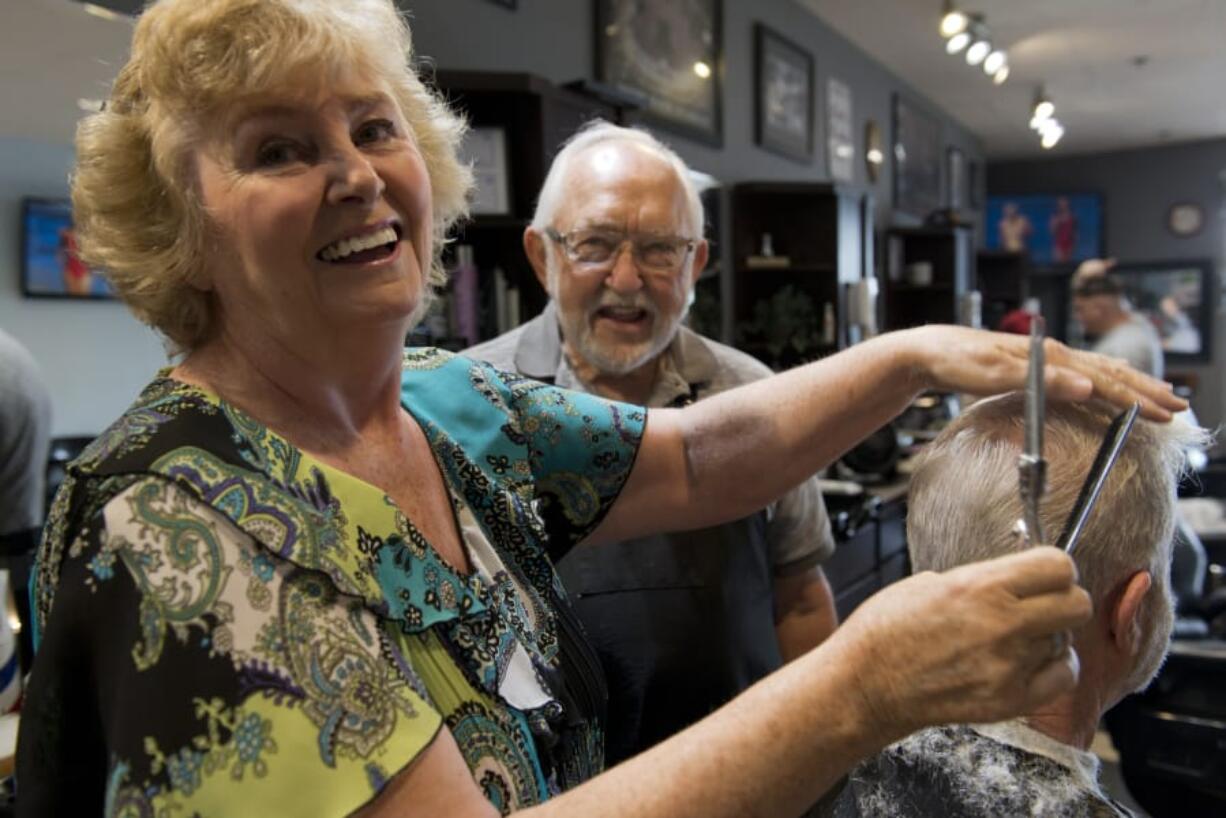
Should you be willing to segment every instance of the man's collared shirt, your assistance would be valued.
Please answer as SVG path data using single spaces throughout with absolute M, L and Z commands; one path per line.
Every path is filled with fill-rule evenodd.
M 773 508 L 711 528 L 642 537 L 592 547 L 578 546 L 558 563 L 558 572 L 599 658 L 609 683 L 606 760 L 611 765 L 646 749 L 700 719 L 782 664 L 775 626 L 774 578 L 811 569 L 833 551 L 834 545 L 825 509 L 813 479 L 784 496 Z M 648 407 L 680 406 L 770 374 L 770 369 L 745 354 L 682 329 L 664 354 Z M 566 387 L 587 391 L 565 357 L 556 312 L 551 303 L 543 314 L 522 327 L 467 352 L 498 367 Z
M 752 356 L 681 327 L 676 337 L 662 355 L 660 373 L 645 406 L 657 408 L 683 405 L 771 375 L 771 370 Z M 810 569 L 829 558 L 836 549 L 827 514 L 815 479 L 810 479 L 767 509 L 767 537 L 773 573 L 786 575 Z M 541 315 L 500 336 L 467 350 L 465 354 L 500 368 L 577 391 L 590 391 L 575 373 L 564 353 L 556 308 L 550 300 Z

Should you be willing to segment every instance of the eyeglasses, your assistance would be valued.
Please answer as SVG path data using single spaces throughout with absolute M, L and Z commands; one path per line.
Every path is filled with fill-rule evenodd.
M 546 228 L 545 234 L 561 246 L 569 261 L 584 272 L 602 272 L 612 269 L 624 246 L 630 244 L 635 262 L 642 271 L 659 274 L 674 274 L 680 270 L 688 255 L 696 247 L 696 240 L 683 237 L 646 233 L 630 234 L 625 232 L 599 229 L 577 229 L 562 235 L 552 228 Z

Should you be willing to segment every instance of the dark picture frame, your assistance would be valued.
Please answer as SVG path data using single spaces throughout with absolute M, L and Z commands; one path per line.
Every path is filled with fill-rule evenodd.
M 921 219 L 941 206 L 941 185 L 943 158 L 943 141 L 940 121 L 933 114 L 896 93 L 893 97 L 893 152 L 894 158 L 893 191 L 894 207 L 898 210 Z
M 966 207 L 968 202 L 967 177 L 967 162 L 964 151 L 951 145 L 946 152 L 947 176 L 947 202 L 949 208 L 956 210 Z
M 1135 312 L 1150 320 L 1158 333 L 1166 363 L 1206 363 L 1212 359 L 1214 312 L 1217 301 L 1217 291 L 1214 264 L 1210 259 L 1191 259 L 1120 263 L 1111 269 L 1110 274 L 1118 279 Z
M 70 200 L 27 197 L 22 200 L 21 259 L 21 282 L 23 294 L 28 297 L 82 300 L 111 300 L 115 297 L 109 281 L 101 272 L 86 265 L 77 255 Z
M 810 161 L 813 153 L 815 116 L 814 59 L 810 52 L 760 23 L 755 23 L 755 138 L 758 145 L 773 152 L 804 162 Z
M 660 126 L 687 137 L 722 148 L 722 85 L 723 57 L 722 34 L 722 0 L 672 0 L 654 4 L 639 0 L 595 0 L 595 71 L 598 82 L 642 96 L 646 106 L 633 116 L 647 124 Z

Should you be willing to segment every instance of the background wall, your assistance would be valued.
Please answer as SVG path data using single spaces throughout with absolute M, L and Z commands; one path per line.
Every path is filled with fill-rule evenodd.
M 862 162 L 864 122 L 875 118 L 887 147 L 891 140 L 891 96 L 900 91 L 935 114 L 943 125 L 945 143 L 961 147 L 970 162 L 983 162 L 980 143 L 938 109 L 791 0 L 723 0 L 723 149 L 660 132 L 690 164 L 729 185 L 744 180 L 826 180 L 825 86 L 832 75 L 852 88 L 857 146 L 856 188 L 876 195 L 879 228 L 889 223 L 892 176 L 888 157 L 876 184 L 868 184 Z M 97 433 L 126 406 L 165 358 L 159 339 L 115 302 L 79 302 L 27 299 L 20 294 L 20 199 L 25 196 L 65 196 L 72 159 L 72 147 L 0 136 L 0 326 L 28 346 L 43 368 L 53 396 L 56 435 Z M 559 83 L 594 76 L 594 3 L 589 0 L 522 0 L 514 12 L 487 0 L 396 0 L 411 13 L 418 54 L 445 69 L 526 71 Z M 816 146 L 812 161 L 800 164 L 758 148 L 753 141 L 753 24 L 759 20 L 810 51 L 815 59 Z M 29 77 L 5 77 L 0 84 L 28 82 Z M 22 100 L 25 91 L 10 87 L 12 100 Z M 726 222 L 721 234 L 730 235 Z
M 1217 271 L 1219 289 L 1226 267 L 1226 139 L 1086 156 L 1073 156 L 1047 160 L 993 163 L 988 166 L 987 182 L 989 193 L 1012 194 L 1066 192 L 1099 192 L 1104 197 L 1105 251 L 1122 262 L 1211 258 Z M 1226 355 L 1226 308 L 1218 297 L 1214 329 L 1212 361 L 1201 365 L 1179 365 L 1168 371 L 1186 371 L 1198 374 L 1201 386 L 1192 403 L 1203 423 L 1217 425 L 1226 420 L 1226 378 L 1222 377 Z M 1176 202 L 1199 203 L 1205 214 L 1205 226 L 1198 235 L 1178 238 L 1166 228 L 1168 209 Z
M 133 399 L 166 358 L 155 334 L 134 319 L 119 302 L 25 298 L 21 293 L 21 199 L 26 196 L 65 197 L 74 152 L 68 147 L 0 137 L 0 327 L 23 343 L 40 364 L 53 400 L 53 435 L 99 434 Z
M 945 144 L 961 148 L 970 162 L 983 162 L 981 143 L 939 109 L 792 0 L 723 0 L 723 149 L 717 149 L 661 129 L 657 132 L 692 166 L 715 176 L 727 185 L 746 180 L 828 181 L 825 116 L 826 81 L 833 75 L 852 90 L 856 146 L 856 188 L 876 195 L 879 227 L 889 222 L 893 163 L 888 158 L 875 185 L 868 182 L 863 165 L 863 130 L 869 117 L 878 122 L 887 150 L 892 139 L 891 98 L 898 91 L 934 114 L 942 124 Z M 417 52 L 441 69 L 532 72 L 558 84 L 594 76 L 594 2 L 590 0 L 522 0 L 513 12 L 488 0 L 396 0 L 410 12 Z M 813 159 L 805 164 L 768 152 L 754 144 L 754 24 L 759 21 L 811 52 L 815 63 L 816 144 Z

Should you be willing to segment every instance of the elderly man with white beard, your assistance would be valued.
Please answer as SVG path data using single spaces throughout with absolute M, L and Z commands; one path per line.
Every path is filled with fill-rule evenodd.
M 534 219 L 523 235 L 526 254 L 551 300 L 542 314 L 525 325 L 465 353 L 511 371 L 566 387 L 652 407 L 680 406 L 770 374 L 770 370 L 752 357 L 699 335 L 682 326 L 696 280 L 708 258 L 702 205 L 683 160 L 649 133 L 597 121 L 580 130 L 559 152 L 543 185 Z M 777 667 L 822 642 L 838 624 L 831 591 L 819 565 L 835 548 L 816 482 L 809 480 L 773 506 L 750 517 L 714 528 L 652 537 L 572 551 L 557 568 L 603 664 L 610 688 L 606 758 L 610 766 L 664 739 L 701 718 Z
M 1185 446 L 1205 444 L 1206 432 L 1178 418 L 1169 425 L 1137 422 L 1104 486 L 1074 552 L 1080 583 L 1094 599 L 1094 617 L 1072 636 L 1081 670 L 1076 688 L 1016 721 L 983 725 L 954 725 L 923 730 L 889 747 L 853 770 L 842 789 L 827 795 L 818 814 L 840 818 L 901 818 L 939 815 L 966 818 L 1025 815 L 1109 818 L 1132 813 L 1098 789 L 1098 759 L 1088 751 L 1102 714 L 1128 694 L 1144 689 L 1158 672 L 1166 653 L 1173 622 L 1170 574 L 1177 482 L 1185 466 Z M 1013 529 L 1021 514 L 1016 472 L 1023 430 L 1024 396 L 1014 393 L 978 403 L 953 421 L 925 451 L 911 481 L 907 528 L 913 570 L 944 570 L 1026 548 Z M 1113 416 L 1102 404 L 1050 404 L 1045 427 L 1048 489 L 1040 510 L 1044 530 L 1055 536 L 1064 526 Z

